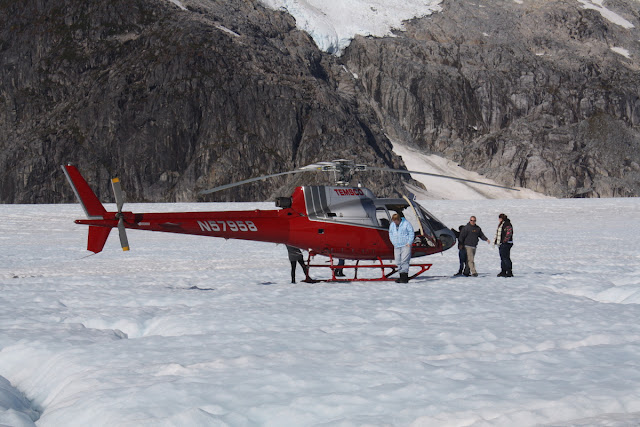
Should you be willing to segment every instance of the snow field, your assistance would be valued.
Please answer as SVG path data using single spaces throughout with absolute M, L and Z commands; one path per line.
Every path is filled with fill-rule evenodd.
M 637 199 L 563 200 L 513 200 L 427 201 L 424 206 L 451 227 L 458 227 L 475 214 L 487 237 L 493 238 L 499 212 L 507 213 L 515 226 L 514 279 L 498 278 L 498 251 L 481 241 L 477 254 L 478 278 L 450 277 L 459 268 L 456 250 L 422 259 L 435 265 L 421 278 L 404 285 L 392 283 L 289 284 L 289 266 L 285 247 L 268 244 L 136 231 L 129 231 L 130 252 L 121 252 L 116 233 L 111 236 L 103 253 L 85 258 L 86 228 L 72 222 L 84 215 L 79 205 L 0 206 L 0 307 L 0 424 L 49 426 L 306 425 L 526 426 L 539 424 L 628 426 L 640 422 L 640 306 L 640 244 L 637 240 L 640 203 Z M 219 204 L 126 205 L 135 212 L 267 208 L 273 204 Z

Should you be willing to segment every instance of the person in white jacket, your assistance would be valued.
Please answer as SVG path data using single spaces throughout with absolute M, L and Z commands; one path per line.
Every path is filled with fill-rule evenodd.
M 415 237 L 415 233 L 413 227 L 405 218 L 396 213 L 392 217 L 392 222 L 389 228 L 389 238 L 394 247 L 394 252 L 395 260 L 400 276 L 401 277 L 395 281 L 398 283 L 408 283 L 409 279 L 408 274 L 411 256 L 411 247 Z

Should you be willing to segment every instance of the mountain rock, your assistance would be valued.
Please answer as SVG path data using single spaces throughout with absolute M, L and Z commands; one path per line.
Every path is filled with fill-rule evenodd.
M 82 0 L 28 0 L 17 2 L 1 0 L 0 13 L 0 203 L 43 203 L 76 201 L 59 165 L 69 162 L 77 165 L 102 200 L 112 201 L 109 178 L 120 176 L 127 201 L 195 201 L 198 191 L 247 178 L 294 169 L 317 161 L 347 158 L 376 166 L 403 167 L 380 127 L 375 113 L 356 87 L 353 76 L 331 55 L 320 52 L 308 35 L 296 29 L 295 22 L 287 13 L 265 9 L 258 1 L 184 0 L 187 11 L 168 1 L 140 0 L 89 2 Z M 296 184 L 326 182 L 330 177 L 310 174 L 304 178 L 299 174 L 238 187 L 208 196 L 203 200 L 262 200 L 288 194 Z M 401 187 L 401 177 L 371 172 L 359 177 L 365 185 L 385 195 Z
M 313 173 L 289 175 L 238 187 L 201 198 L 197 191 L 257 176 L 291 170 L 314 162 L 345 158 L 374 166 L 405 167 L 401 159 L 393 154 L 390 138 L 447 157 L 504 185 L 522 186 L 558 197 L 640 196 L 640 2 L 625 0 L 608 0 L 604 3 L 578 0 L 443 2 L 441 12 L 409 22 L 391 38 L 356 37 L 340 58 L 320 51 L 286 11 L 266 9 L 259 1 L 189 0 L 141 0 L 93 2 L 78 0 L 0 1 L 0 203 L 74 202 L 75 198 L 59 166 L 67 161 L 77 165 L 103 201 L 113 200 L 108 179 L 120 176 L 127 201 L 264 200 L 288 194 L 298 184 L 326 183 L 331 177 Z M 356 177 L 381 196 L 396 194 L 403 188 L 401 176 L 369 172 Z
M 605 1 L 606 10 L 594 2 L 569 0 L 547 1 L 478 1 L 443 2 L 443 12 L 408 22 L 404 31 L 387 38 L 357 37 L 346 50 L 342 58 L 349 69 L 358 75 L 389 136 L 416 146 L 425 152 L 439 154 L 456 161 L 465 168 L 479 172 L 503 184 L 521 186 L 558 197 L 639 196 L 640 189 L 640 3 L 633 1 Z

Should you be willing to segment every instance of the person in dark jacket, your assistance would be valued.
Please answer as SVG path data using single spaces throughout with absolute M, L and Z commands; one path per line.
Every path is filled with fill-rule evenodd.
M 286 245 L 287 250 L 289 259 L 291 264 L 291 283 L 296 283 L 295 276 L 297 264 L 298 262 L 302 268 L 305 275 L 305 280 L 309 279 L 308 278 L 308 270 L 303 260 L 303 255 L 300 249 L 289 245 Z
M 499 222 L 494 241 L 494 245 L 498 245 L 501 262 L 501 272 L 496 276 L 501 277 L 513 277 L 512 268 L 512 263 L 510 257 L 510 252 L 513 245 L 513 228 L 510 220 L 505 213 L 501 213 L 499 216 Z
M 459 264 L 460 262 L 459 271 L 453 276 L 458 276 L 462 275 L 467 265 L 467 259 L 466 250 L 463 245 L 459 239 L 460 233 L 464 227 L 464 225 L 460 225 L 458 230 L 451 229 L 455 236 L 458 240 L 458 246 Z
M 479 240 L 483 240 L 490 244 L 489 240 L 483 233 L 480 227 L 476 223 L 476 216 L 471 216 L 468 224 L 464 226 L 460 233 L 459 242 L 464 245 L 467 256 L 467 266 L 463 274 L 467 276 L 471 275 L 477 278 L 478 274 L 476 270 L 474 261 L 477 245 Z

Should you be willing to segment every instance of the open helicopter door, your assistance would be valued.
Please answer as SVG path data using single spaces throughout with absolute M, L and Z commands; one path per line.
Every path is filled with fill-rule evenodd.
M 455 236 L 452 231 L 448 228 L 439 220 L 419 204 L 413 200 L 411 200 L 406 196 L 403 197 L 411 207 L 409 220 L 410 222 L 414 222 L 418 223 L 419 235 L 424 237 L 424 242 L 429 246 L 436 247 L 439 240 L 442 244 L 442 251 L 447 250 L 455 244 L 456 240 Z M 414 221 L 411 221 L 411 217 L 415 217 Z
M 437 246 L 437 242 L 435 234 L 424 217 L 420 209 L 416 207 L 413 201 L 408 197 L 403 195 L 403 199 L 408 203 L 409 207 L 404 210 L 403 214 L 406 220 L 410 222 L 416 233 L 416 239 L 414 240 L 414 244 L 425 245 L 423 246 L 435 247 Z
M 412 201 L 407 196 L 403 195 L 403 199 L 405 199 L 411 208 L 410 212 L 410 216 L 407 217 L 408 212 L 405 213 L 405 217 L 411 222 L 415 229 L 417 224 L 420 236 L 425 236 L 425 226 L 426 224 L 424 220 L 422 220 L 419 214 L 419 210 L 417 210 Z M 430 231 L 429 227 L 427 225 L 426 229 Z M 431 234 L 433 233 L 428 233 Z

